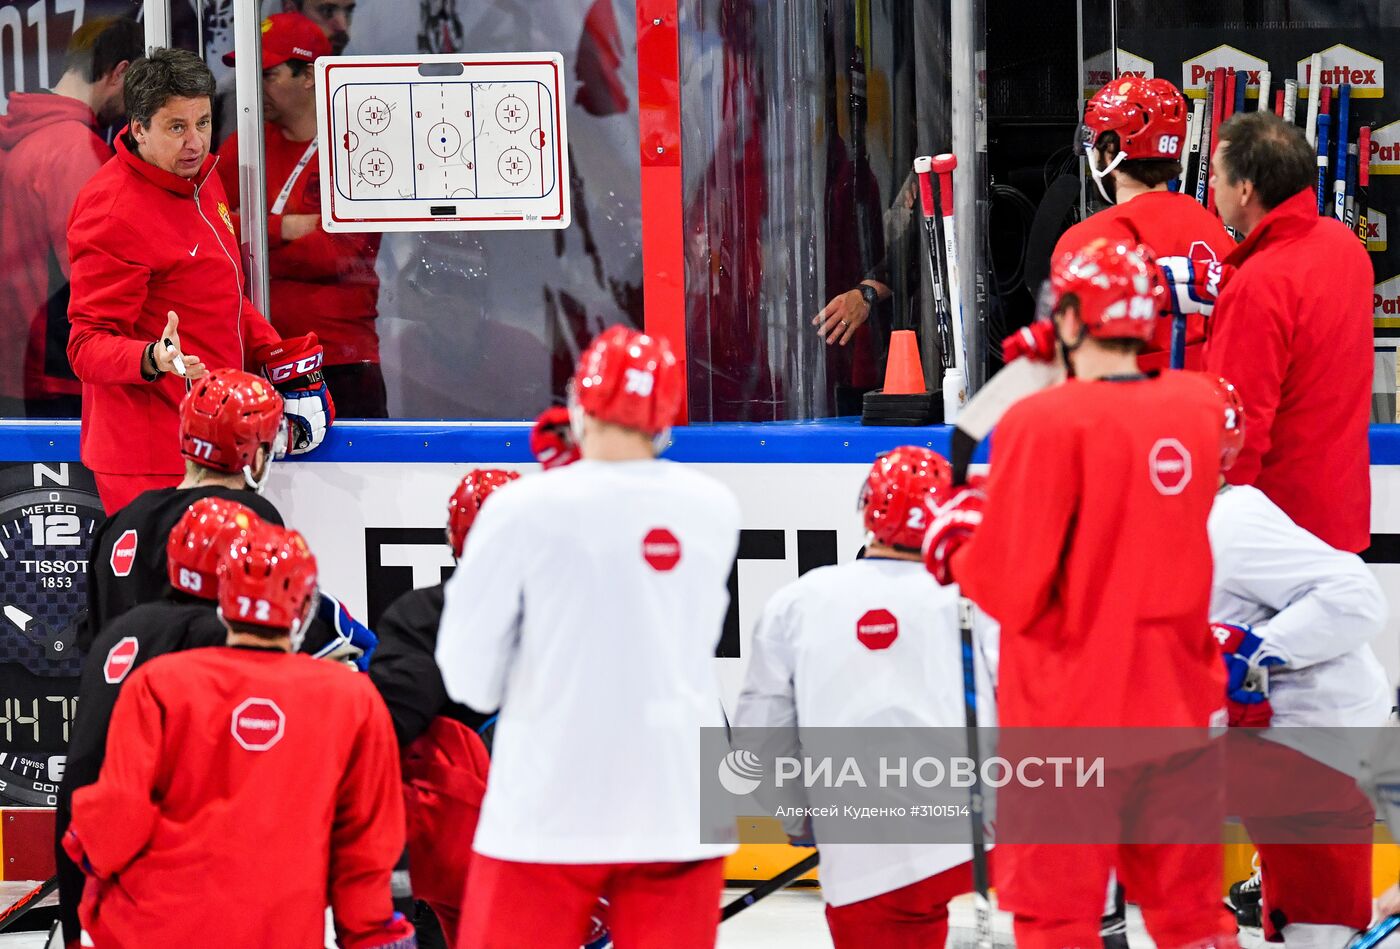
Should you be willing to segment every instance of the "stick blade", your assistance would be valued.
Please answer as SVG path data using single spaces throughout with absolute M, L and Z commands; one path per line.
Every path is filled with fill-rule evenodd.
M 1027 396 L 1066 380 L 1066 370 L 1060 360 L 1049 363 L 1032 361 L 1026 357 L 1013 361 L 993 376 L 958 413 L 957 428 L 978 443 L 987 436 L 1010 407 Z

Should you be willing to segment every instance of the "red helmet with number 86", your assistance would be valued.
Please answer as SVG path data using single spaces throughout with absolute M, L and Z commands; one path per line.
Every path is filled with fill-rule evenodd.
M 1064 254 L 1053 264 L 1051 273 L 1052 311 L 1058 313 L 1069 295 L 1075 297 L 1079 319 L 1084 323 L 1089 336 L 1101 339 L 1120 338 L 1147 341 L 1153 339 L 1167 292 L 1152 252 L 1145 246 L 1099 238 L 1077 251 Z
M 218 591 L 217 570 L 222 555 L 237 541 L 263 522 L 249 509 L 240 503 L 217 497 L 204 497 L 191 504 L 176 524 L 167 541 L 167 566 L 169 582 L 176 590 L 208 600 L 216 600 Z
M 226 623 L 265 629 L 270 637 L 290 633 L 297 641 L 315 605 L 317 594 L 317 563 L 299 532 L 263 522 L 230 543 L 220 561 L 218 571 L 220 611 Z
M 654 436 L 671 426 L 677 419 L 684 395 L 683 373 L 669 344 L 664 340 L 621 326 L 615 326 L 606 330 L 595 339 L 582 356 L 572 381 L 571 398 L 584 413 L 597 419 Z
M 929 449 L 913 446 L 900 446 L 878 456 L 862 488 L 858 505 L 871 539 L 887 546 L 910 551 L 920 550 L 928 524 L 928 503 L 941 501 L 952 484 L 952 469 L 943 457 Z
M 1185 143 L 1189 111 L 1184 98 L 1175 86 L 1165 79 L 1123 76 L 1109 82 L 1088 101 L 1082 126 L 1082 146 L 1093 147 L 1105 132 L 1116 131 L 1123 160 L 1180 160 Z
M 495 469 L 474 469 L 465 475 L 449 499 L 447 534 L 455 557 L 461 558 L 467 535 L 485 499 L 498 488 L 520 477 L 518 472 Z
M 279 439 L 285 440 L 283 398 L 269 382 L 249 373 L 228 367 L 212 371 L 194 383 L 180 406 L 180 441 L 182 455 L 200 466 L 228 473 L 250 472 L 259 447 L 265 447 L 270 458 L 278 453 Z

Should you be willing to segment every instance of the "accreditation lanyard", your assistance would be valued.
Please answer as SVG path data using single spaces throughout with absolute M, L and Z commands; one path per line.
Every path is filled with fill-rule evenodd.
M 317 140 L 313 139 L 308 145 L 303 155 L 291 172 L 271 208 L 269 213 L 275 215 L 282 214 L 292 191 L 307 165 L 316 153 L 318 144 Z

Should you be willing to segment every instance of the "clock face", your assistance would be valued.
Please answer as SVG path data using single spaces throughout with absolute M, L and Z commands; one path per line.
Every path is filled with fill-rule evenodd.
M 89 549 L 95 528 L 105 518 L 90 471 L 71 463 L 26 463 L 0 466 L 0 803 L 50 805 L 63 767 L 70 725 L 75 712 L 81 659 L 75 647 L 76 624 L 86 605 Z

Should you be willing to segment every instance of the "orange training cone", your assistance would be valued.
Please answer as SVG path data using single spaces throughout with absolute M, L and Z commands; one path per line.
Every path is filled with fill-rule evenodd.
M 896 330 L 891 333 L 886 375 L 882 392 L 886 395 L 912 395 L 923 394 L 927 391 L 919 353 L 917 336 L 914 330 Z

